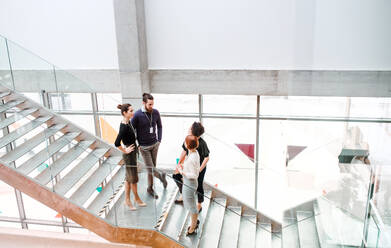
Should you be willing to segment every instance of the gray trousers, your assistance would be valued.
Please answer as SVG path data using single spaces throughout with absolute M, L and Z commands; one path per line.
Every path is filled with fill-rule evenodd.
M 143 158 L 146 168 L 147 166 L 148 174 L 148 189 L 152 189 L 153 185 L 153 174 L 157 179 L 158 177 L 161 181 L 164 179 L 162 179 L 164 175 L 161 175 L 156 169 L 156 164 L 158 151 L 160 143 L 161 142 L 156 142 L 156 143 L 150 146 L 140 146 L 140 152 Z
M 183 177 L 183 184 L 182 193 L 184 206 L 191 214 L 195 214 L 198 213 L 197 206 L 196 196 L 197 191 L 198 183 L 197 179 L 188 179 L 185 177 Z

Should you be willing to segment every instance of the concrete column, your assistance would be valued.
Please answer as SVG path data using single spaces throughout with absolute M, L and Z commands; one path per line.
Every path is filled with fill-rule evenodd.
M 147 50 L 145 27 L 145 19 L 144 0 L 114 0 L 114 5 L 115 23 L 117 42 L 118 57 L 122 98 L 122 101 L 130 103 L 137 109 L 141 106 L 142 92 L 150 92 L 150 83 L 148 67 Z

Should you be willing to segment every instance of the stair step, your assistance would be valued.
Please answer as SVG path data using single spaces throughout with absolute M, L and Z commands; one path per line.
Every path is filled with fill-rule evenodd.
M 124 180 L 125 176 L 125 166 L 122 166 L 110 180 L 106 185 L 104 188 L 93 201 L 90 205 L 89 204 L 88 210 L 95 214 L 98 214 L 99 212 L 109 200 L 115 190 L 121 185 Z
M 171 208 L 167 215 L 166 220 L 161 230 L 162 232 L 170 237 L 175 238 L 177 238 L 179 232 L 182 226 L 183 222 L 187 215 L 187 210 L 185 209 L 183 204 L 176 204 L 174 203 Z
M 2 99 L 2 98 L 7 96 L 11 94 L 11 91 L 3 91 L 5 92 L 1 92 L 0 95 L 0 99 Z
M 290 220 L 286 220 L 283 222 L 287 223 L 282 229 L 282 239 L 283 247 L 287 247 L 298 248 L 300 247 L 299 234 L 298 230 L 297 221 L 292 219 L 288 219 Z
M 96 189 L 104 180 L 114 169 L 122 159 L 122 156 L 114 156 L 108 158 L 79 188 L 69 199 L 80 206 L 82 206 L 94 192 Z
M 212 192 L 208 190 L 204 192 L 205 198 L 204 196 L 205 199 L 202 205 L 202 210 L 198 217 L 200 223 L 196 234 L 192 236 L 186 236 L 187 228 L 190 224 L 190 218 L 188 218 L 188 220 L 182 232 L 179 236 L 179 242 L 185 246 L 188 247 L 198 247 L 199 242 L 202 235 L 206 217 L 207 216 L 210 204 L 210 200 Z
M 0 113 L 4 112 L 24 102 L 24 100 L 14 100 L 10 101 L 4 104 L 0 105 Z
M 0 148 L 4 147 L 5 146 L 23 136 L 32 130 L 38 127 L 53 117 L 51 116 L 44 116 L 33 120 L 17 129 L 4 136 L 0 138 Z
M 85 151 L 94 143 L 94 140 L 85 140 L 87 141 L 82 141 L 73 147 L 59 158 L 48 168 L 43 171 L 38 175 L 34 178 L 43 185 L 46 185 L 50 180 L 56 176 L 65 168 L 70 164 L 77 158 Z
M 227 200 L 226 198 L 215 198 L 211 203 L 205 223 L 203 233 L 200 242 L 199 247 L 218 247 L 221 231 L 223 224 L 225 212 L 225 208 Z
M 202 210 L 198 218 L 200 221 L 199 227 L 195 238 L 188 239 L 185 235 L 181 235 L 180 242 L 188 246 L 189 247 L 199 247 L 200 241 L 203 234 L 203 232 L 206 220 L 210 207 L 212 191 L 208 190 L 204 192 L 205 199 L 202 205 Z M 188 240 L 191 242 L 186 242 Z
M 256 242 L 256 217 L 255 215 L 253 216 L 242 216 L 240 223 L 240 229 L 238 247 L 244 247 L 242 248 L 248 247 L 255 248 Z
M 104 155 L 109 149 L 107 148 L 98 148 L 94 150 L 78 164 L 63 178 L 54 186 L 54 190 L 57 194 L 64 195 L 94 166 Z
M 65 124 L 57 124 L 53 126 L 36 135 L 32 138 L 26 141 L 22 144 L 2 157 L 1 156 L 1 161 L 3 161 L 3 163 L 8 164 L 16 160 L 25 154 L 30 151 L 49 137 L 53 135 L 62 129 L 67 125 Z
M 303 248 L 320 248 L 320 245 L 318 235 L 316 228 L 316 225 L 313 212 L 303 211 L 297 211 L 297 219 L 301 221 L 298 222 L 298 227 L 300 243 L 300 247 Z
M 259 248 L 272 248 L 272 241 L 271 224 L 258 224 L 256 228 L 256 247 Z
M 38 110 L 37 108 L 28 108 L 30 109 L 26 109 L 19 112 L 13 113 L 15 114 L 1 121 L 0 122 L 0 129 L 4 128 L 16 122 L 17 121 L 22 119 L 31 114 L 32 114 Z
M 30 173 L 40 165 L 47 160 L 54 154 L 70 143 L 71 143 L 74 138 L 81 134 L 81 131 L 77 132 L 73 132 L 65 134 L 51 144 L 35 155 L 32 158 L 25 162 L 17 168 L 18 171 L 26 175 Z
M 272 233 L 271 237 L 272 241 L 272 248 L 282 248 L 283 246 L 282 247 L 282 242 L 281 233 L 277 234 Z
M 225 211 L 224 220 L 222 228 L 220 242 L 219 241 L 219 246 L 220 248 L 231 247 L 238 247 L 239 234 L 241 222 L 241 207 L 228 207 Z

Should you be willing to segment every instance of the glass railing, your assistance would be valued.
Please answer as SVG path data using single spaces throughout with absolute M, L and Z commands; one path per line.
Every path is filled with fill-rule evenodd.
M 391 223 L 390 200 L 391 173 L 390 166 L 384 165 L 377 165 L 372 167 L 371 175 L 372 189 L 370 193 L 368 198 L 369 198 L 367 210 L 367 219 L 368 225 L 375 226 L 374 230 L 369 230 L 366 234 L 366 242 L 369 247 L 389 247 L 391 244 Z

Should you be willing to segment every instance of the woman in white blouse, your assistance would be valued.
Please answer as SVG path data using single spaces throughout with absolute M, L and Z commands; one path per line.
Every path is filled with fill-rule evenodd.
M 188 227 L 186 235 L 191 235 L 195 233 L 199 223 L 196 196 L 196 192 L 198 185 L 197 179 L 199 174 L 200 168 L 200 157 L 196 149 L 199 145 L 198 138 L 192 135 L 188 135 L 185 140 L 185 145 L 189 152 L 184 161 L 182 166 L 180 163 L 177 168 L 179 172 L 183 175 L 183 188 L 182 193 L 184 205 L 186 209 L 190 212 L 191 216 L 191 225 Z

